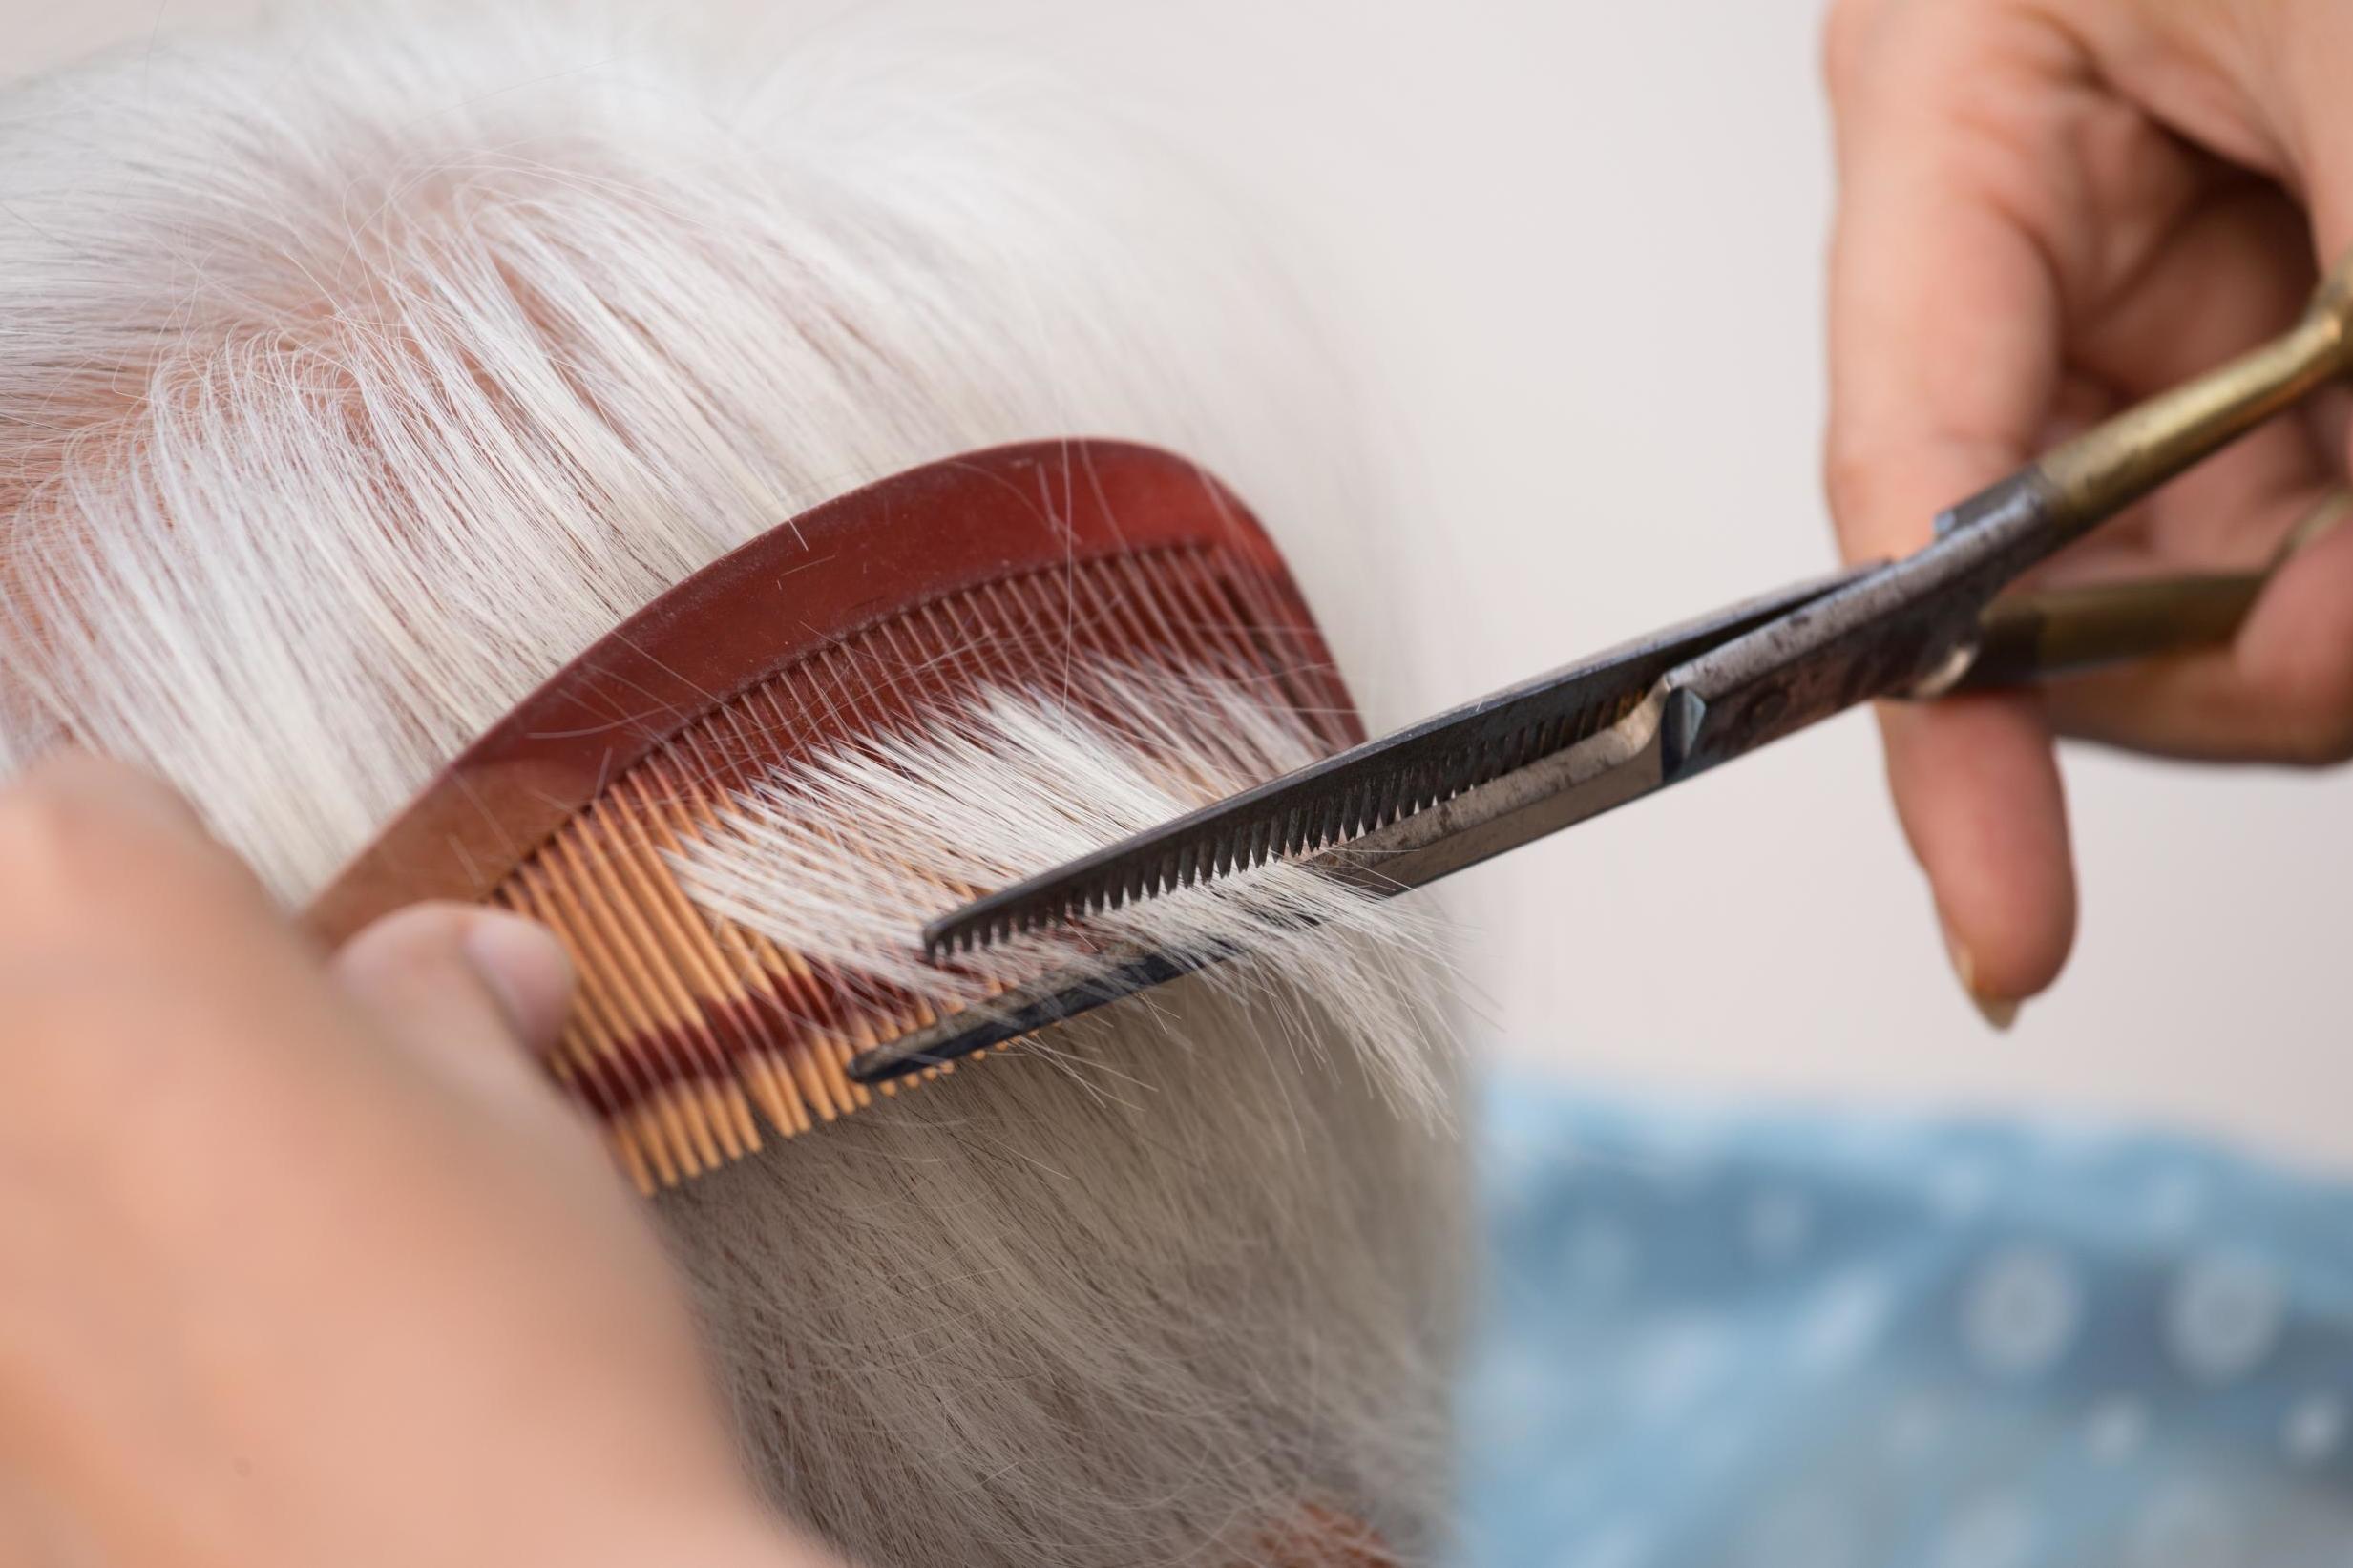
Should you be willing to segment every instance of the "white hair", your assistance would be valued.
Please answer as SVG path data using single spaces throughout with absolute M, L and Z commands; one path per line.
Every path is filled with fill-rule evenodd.
M 1222 675 L 1118 666 L 1089 659 L 1044 692 L 990 690 L 972 704 L 815 756 L 762 781 L 734 802 L 732 812 L 680 858 L 683 883 L 700 908 L 767 935 L 792 952 L 903 993 L 982 1007 L 995 985 L 1083 966 L 1083 956 L 1056 934 L 1000 940 L 944 971 L 928 963 L 914 937 L 960 888 L 993 888 L 1019 881 L 1318 757 L 1298 717 Z M 1343 1035 L 1373 1061 L 1376 1080 L 1413 1113 L 1443 1116 L 1445 1084 L 1423 1042 L 1427 952 L 1437 934 L 1413 908 L 1391 908 L 1303 868 L 1278 863 L 1094 916 L 1089 934 L 1192 961 L 1242 947 L 1259 959 L 1208 968 L 1203 984 L 1262 996 L 1293 953 L 1305 948 L 1319 1009 L 1339 1014 Z M 858 854 L 844 854 L 840 824 L 855 823 Z M 1296 1042 L 1313 1046 L 1315 1031 L 1299 1030 Z
M 69 737 L 172 778 L 289 904 L 305 899 L 452 755 L 557 667 L 671 583 L 796 511 L 918 462 L 1008 440 L 1087 432 L 1154 441 L 1203 461 L 1253 501 L 1328 610 L 1376 502 L 1322 426 L 1334 422 L 1289 305 L 1152 167 L 1025 92 L 982 94 L 861 56 L 840 31 L 735 80 L 690 51 L 573 15 L 315 26 L 276 37 L 158 49 L 13 91 L 0 135 L 0 771 Z M 755 1465 L 780 1504 L 877 1565 L 1312 1561 L 1301 1520 L 1354 1519 L 1410 1560 L 1438 1538 L 1461 1191 L 1446 1117 L 1455 1089 L 1407 915 L 1276 878 L 1244 899 L 1173 902 L 1145 935 L 1240 932 L 1269 899 L 1315 902 L 1323 931 L 1288 942 L 1283 979 L 1185 986 L 1063 1037 L 1061 1057 L 992 1065 L 771 1148 L 664 1201 Z M 960 842 L 997 875 L 1132 829 L 1180 797 L 1112 787 L 1214 726 L 1243 743 L 1196 748 L 1195 793 L 1304 759 L 1312 731 L 1202 672 L 1111 673 L 1152 735 L 1078 726 L 1057 693 L 998 692 L 905 740 L 946 792 L 897 790 L 850 752 L 756 790 L 689 872 L 705 908 L 885 974 L 910 889 L 838 880 L 811 821 L 852 819 L 918 858 Z

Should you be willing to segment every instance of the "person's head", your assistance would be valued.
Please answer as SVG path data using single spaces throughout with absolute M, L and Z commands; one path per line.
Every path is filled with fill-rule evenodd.
M 1368 504 L 1301 387 L 1287 309 L 1203 236 L 1199 208 L 1026 98 L 988 107 L 943 77 L 802 49 L 738 81 L 577 19 L 341 29 L 135 55 L 16 91 L 0 143 L 0 770 L 68 737 L 151 766 L 179 784 L 290 906 L 305 900 L 450 757 L 565 660 L 684 575 L 811 504 L 924 461 L 1003 441 L 1082 433 L 1147 439 L 1203 461 L 1254 504 L 1313 593 L 1338 579 Z M 1283 985 L 1177 989 L 1086 1031 L 1052 1058 L 998 1063 L 788 1140 L 662 1198 L 658 1212 L 698 1290 L 747 1455 L 777 1501 L 859 1558 L 888 1564 L 1333 1561 L 1359 1524 L 1408 1557 L 1431 1543 L 1444 1489 L 1445 1363 L 1454 1327 L 1460 1184 L 1446 1126 L 1452 1084 L 1404 916 L 1364 915 L 1349 934 L 1295 944 Z M 1043 799 L 1072 833 L 1114 837 L 1157 799 L 1133 782 L 1181 757 L 1196 789 L 1229 788 L 1313 755 L 1313 727 L 1207 670 L 1108 673 L 1140 721 L 1124 730 L 1073 721 L 1067 691 L 1008 690 L 915 736 L 935 793 L 918 799 L 844 759 L 699 870 L 708 904 L 811 945 L 864 942 L 904 889 L 826 882 L 825 845 L 849 836 L 914 861 L 944 811 L 999 824 Z

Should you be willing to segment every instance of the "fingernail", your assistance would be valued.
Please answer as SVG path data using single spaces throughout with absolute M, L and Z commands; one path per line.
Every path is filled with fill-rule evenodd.
M 1986 1024 L 1997 1033 L 2007 1033 L 2014 1025 L 2021 1011 L 2018 1001 L 1993 998 L 1981 993 L 1976 982 L 1976 963 L 1969 951 L 1939 914 L 1950 963 L 1964 993 Z
M 479 911 L 469 924 L 461 943 L 463 957 L 492 993 L 515 1035 L 536 1050 L 552 1045 L 562 1025 L 573 985 L 572 966 L 560 943 L 545 927 L 523 917 L 500 911 Z
M 2014 1000 L 1994 1000 L 1970 992 L 1970 1000 L 1985 1021 L 1994 1032 L 2005 1034 L 2009 1033 L 2017 1021 L 2022 1005 Z

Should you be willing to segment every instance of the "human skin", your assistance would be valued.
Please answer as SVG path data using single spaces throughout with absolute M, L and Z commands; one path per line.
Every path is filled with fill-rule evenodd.
M 1838 0 L 1829 17 L 1825 49 L 1841 189 L 1832 272 L 1828 486 L 1842 550 L 1851 560 L 1892 557 L 1925 543 L 1936 512 L 2020 467 L 2057 437 L 2216 365 L 2290 324 L 2327 261 L 2353 251 L 2353 109 L 2342 90 L 2353 63 L 2353 8 L 2294 0 Z M 2078 902 L 2054 738 L 2065 735 L 2182 759 L 2323 765 L 2353 758 L 2353 527 L 2311 541 L 2275 578 L 2231 647 L 2069 679 L 2030 696 L 1975 696 L 1881 711 L 1890 786 L 1963 983 L 1997 1025 L 2058 975 L 2073 940 Z M 2048 581 L 2258 568 L 2345 471 L 2347 400 L 2332 393 L 2300 417 L 2266 429 L 2049 564 Z
M 644 1216 L 586 1123 L 557 1098 L 531 1059 L 559 1025 L 571 982 L 560 950 L 537 926 L 480 909 L 421 906 L 370 928 L 333 958 L 314 949 L 172 792 L 131 769 L 86 757 L 57 756 L 0 791 L 0 1561 L 154 1568 L 649 1562 L 810 1568 L 826 1559 L 764 1516 L 731 1452 L 679 1286 Z

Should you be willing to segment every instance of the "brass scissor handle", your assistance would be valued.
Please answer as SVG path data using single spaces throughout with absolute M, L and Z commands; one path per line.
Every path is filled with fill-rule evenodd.
M 2067 538 L 2078 537 L 2245 433 L 2353 370 L 2353 258 L 2349 258 L 2323 281 L 2299 323 L 2280 337 L 2203 376 L 2138 405 L 2047 453 L 2028 470 L 2049 502 L 2049 514 Z
M 2008 595 L 1995 600 L 1983 616 L 1977 649 L 1957 689 L 1980 689 L 2013 686 L 2126 660 L 2228 645 L 2272 576 L 2301 549 L 2353 514 L 2353 491 L 2333 491 L 2289 535 L 2263 569 L 2245 573 L 2127 580 Z
M 2024 504 L 2040 518 L 2049 549 L 2079 538 L 2211 454 L 2353 370 L 2353 256 L 2324 279 L 2300 321 L 2283 335 L 2203 376 L 2136 406 L 2073 439 L 1939 519 L 1939 533 L 1947 534 Z M 1975 657 L 1923 692 L 2011 684 L 2122 659 L 2211 646 L 2230 640 L 2272 575 L 2301 546 L 2340 520 L 2353 502 L 2341 492 L 2304 521 L 2265 569 L 2249 573 L 2147 580 L 2004 596 L 1984 612 Z

